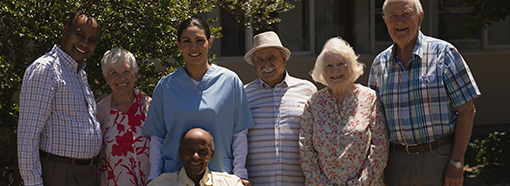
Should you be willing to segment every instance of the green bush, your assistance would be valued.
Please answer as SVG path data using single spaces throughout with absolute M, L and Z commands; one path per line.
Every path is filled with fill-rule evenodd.
M 489 134 L 487 138 L 477 139 L 473 140 L 473 142 L 469 143 L 470 151 L 472 151 L 474 156 L 474 161 L 468 166 L 477 166 L 478 168 L 474 170 L 472 174 L 477 178 L 484 181 L 487 184 L 510 183 L 510 179 L 508 176 L 510 173 L 510 136 L 508 131 L 496 131 Z
M 492 166 L 506 166 L 510 165 L 510 136 L 507 132 L 503 131 L 496 131 L 489 134 L 488 138 L 484 139 L 476 139 L 468 145 L 474 149 L 476 159 L 477 163 Z

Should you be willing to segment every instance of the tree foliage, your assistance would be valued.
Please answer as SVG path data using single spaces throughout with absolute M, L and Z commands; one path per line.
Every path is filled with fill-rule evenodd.
M 91 57 L 86 60 L 86 69 L 90 86 L 96 98 L 100 99 L 109 89 L 103 79 L 100 64 L 100 60 L 105 52 L 111 48 L 118 47 L 126 49 L 134 54 L 139 64 L 139 77 L 136 84 L 136 88 L 150 95 L 159 79 L 185 63 L 176 44 L 178 24 L 183 20 L 212 11 L 215 5 L 226 7 L 236 16 L 247 15 L 237 20 L 244 25 L 254 27 L 262 26 L 266 27 L 280 20 L 265 16 L 272 12 L 279 11 L 288 11 L 293 7 L 285 1 L 253 1 L 243 3 L 241 9 L 235 9 L 241 5 L 237 1 L 223 0 L 148 0 L 144 1 L 124 0 L 85 1 L 75 0 L 17 0 L 17 1 L 0 1 L 0 119 L 0 153 L 0 185 L 19 185 L 21 181 L 17 175 L 16 162 L 16 130 L 19 107 L 17 97 L 25 69 L 35 60 L 51 50 L 53 45 L 61 43 L 62 30 L 69 15 L 75 11 L 89 13 L 98 18 L 102 26 L 102 37 L 100 43 Z M 211 27 L 211 31 L 216 38 L 221 37 L 220 28 Z M 209 19 L 210 24 L 216 19 Z
M 465 8 L 469 10 L 471 14 L 469 18 L 470 22 L 469 27 L 475 28 L 479 28 L 483 26 L 490 26 L 494 23 L 506 19 L 510 14 L 510 1 L 506 0 L 459 0 L 459 3 Z
M 216 0 L 217 4 L 235 16 L 237 21 L 242 24 L 248 28 L 253 28 L 256 30 L 266 30 L 271 29 L 272 24 L 280 22 L 281 20 L 273 15 L 277 12 L 285 12 L 290 10 L 294 8 L 294 4 L 291 4 L 300 0 Z

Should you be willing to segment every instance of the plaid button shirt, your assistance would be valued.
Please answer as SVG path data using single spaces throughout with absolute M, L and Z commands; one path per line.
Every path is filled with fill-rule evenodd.
M 426 36 L 420 30 L 413 52 L 413 57 L 406 67 L 396 58 L 396 44 L 391 46 L 379 54 L 375 59 L 371 69 L 368 85 L 377 92 L 383 105 L 387 120 L 391 142 L 404 145 L 425 144 L 442 138 L 454 132 L 457 117 L 456 108 L 471 100 L 475 99 L 481 94 L 465 61 L 453 45 L 445 41 Z
M 20 173 L 26 185 L 42 185 L 41 170 L 39 155 L 39 149 L 56 155 L 80 159 L 91 159 L 99 153 L 102 141 L 102 136 L 99 122 L 96 118 L 97 109 L 93 94 L 89 86 L 84 68 L 85 64 L 78 68 L 78 63 L 71 58 L 68 54 L 55 45 L 52 50 L 32 63 L 27 69 L 24 75 L 20 96 L 20 110 L 18 122 L 18 154 Z

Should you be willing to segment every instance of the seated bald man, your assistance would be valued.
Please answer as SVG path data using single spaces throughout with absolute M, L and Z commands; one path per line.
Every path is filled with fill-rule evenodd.
M 179 155 L 183 162 L 183 167 L 179 172 L 169 173 L 164 173 L 150 182 L 147 186 L 166 186 L 170 185 L 183 186 L 208 186 L 212 185 L 221 186 L 243 186 L 241 179 L 237 176 L 222 172 L 211 172 L 207 166 L 209 162 L 214 156 L 214 143 L 212 135 L 207 131 L 200 128 L 194 128 L 182 135 L 179 150 Z

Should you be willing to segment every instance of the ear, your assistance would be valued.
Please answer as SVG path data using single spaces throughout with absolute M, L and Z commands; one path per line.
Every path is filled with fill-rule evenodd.
M 212 46 L 214 38 L 214 36 L 210 36 L 209 41 L 208 49 L 209 47 L 209 50 Z
M 66 39 L 68 30 L 67 24 L 66 27 L 65 25 L 62 31 L 62 37 L 61 35 L 62 39 Z
M 282 54 L 282 56 L 284 60 L 284 65 L 285 67 L 288 60 L 288 57 L 284 54 Z
M 103 77 L 106 83 L 108 84 L 107 78 L 103 73 Z
M 419 25 L 418 25 L 420 28 L 424 17 L 424 12 L 420 12 L 419 17 L 418 15 L 419 19 Z
M 210 159 L 212 159 L 214 157 L 215 151 L 214 149 L 211 150 Z

